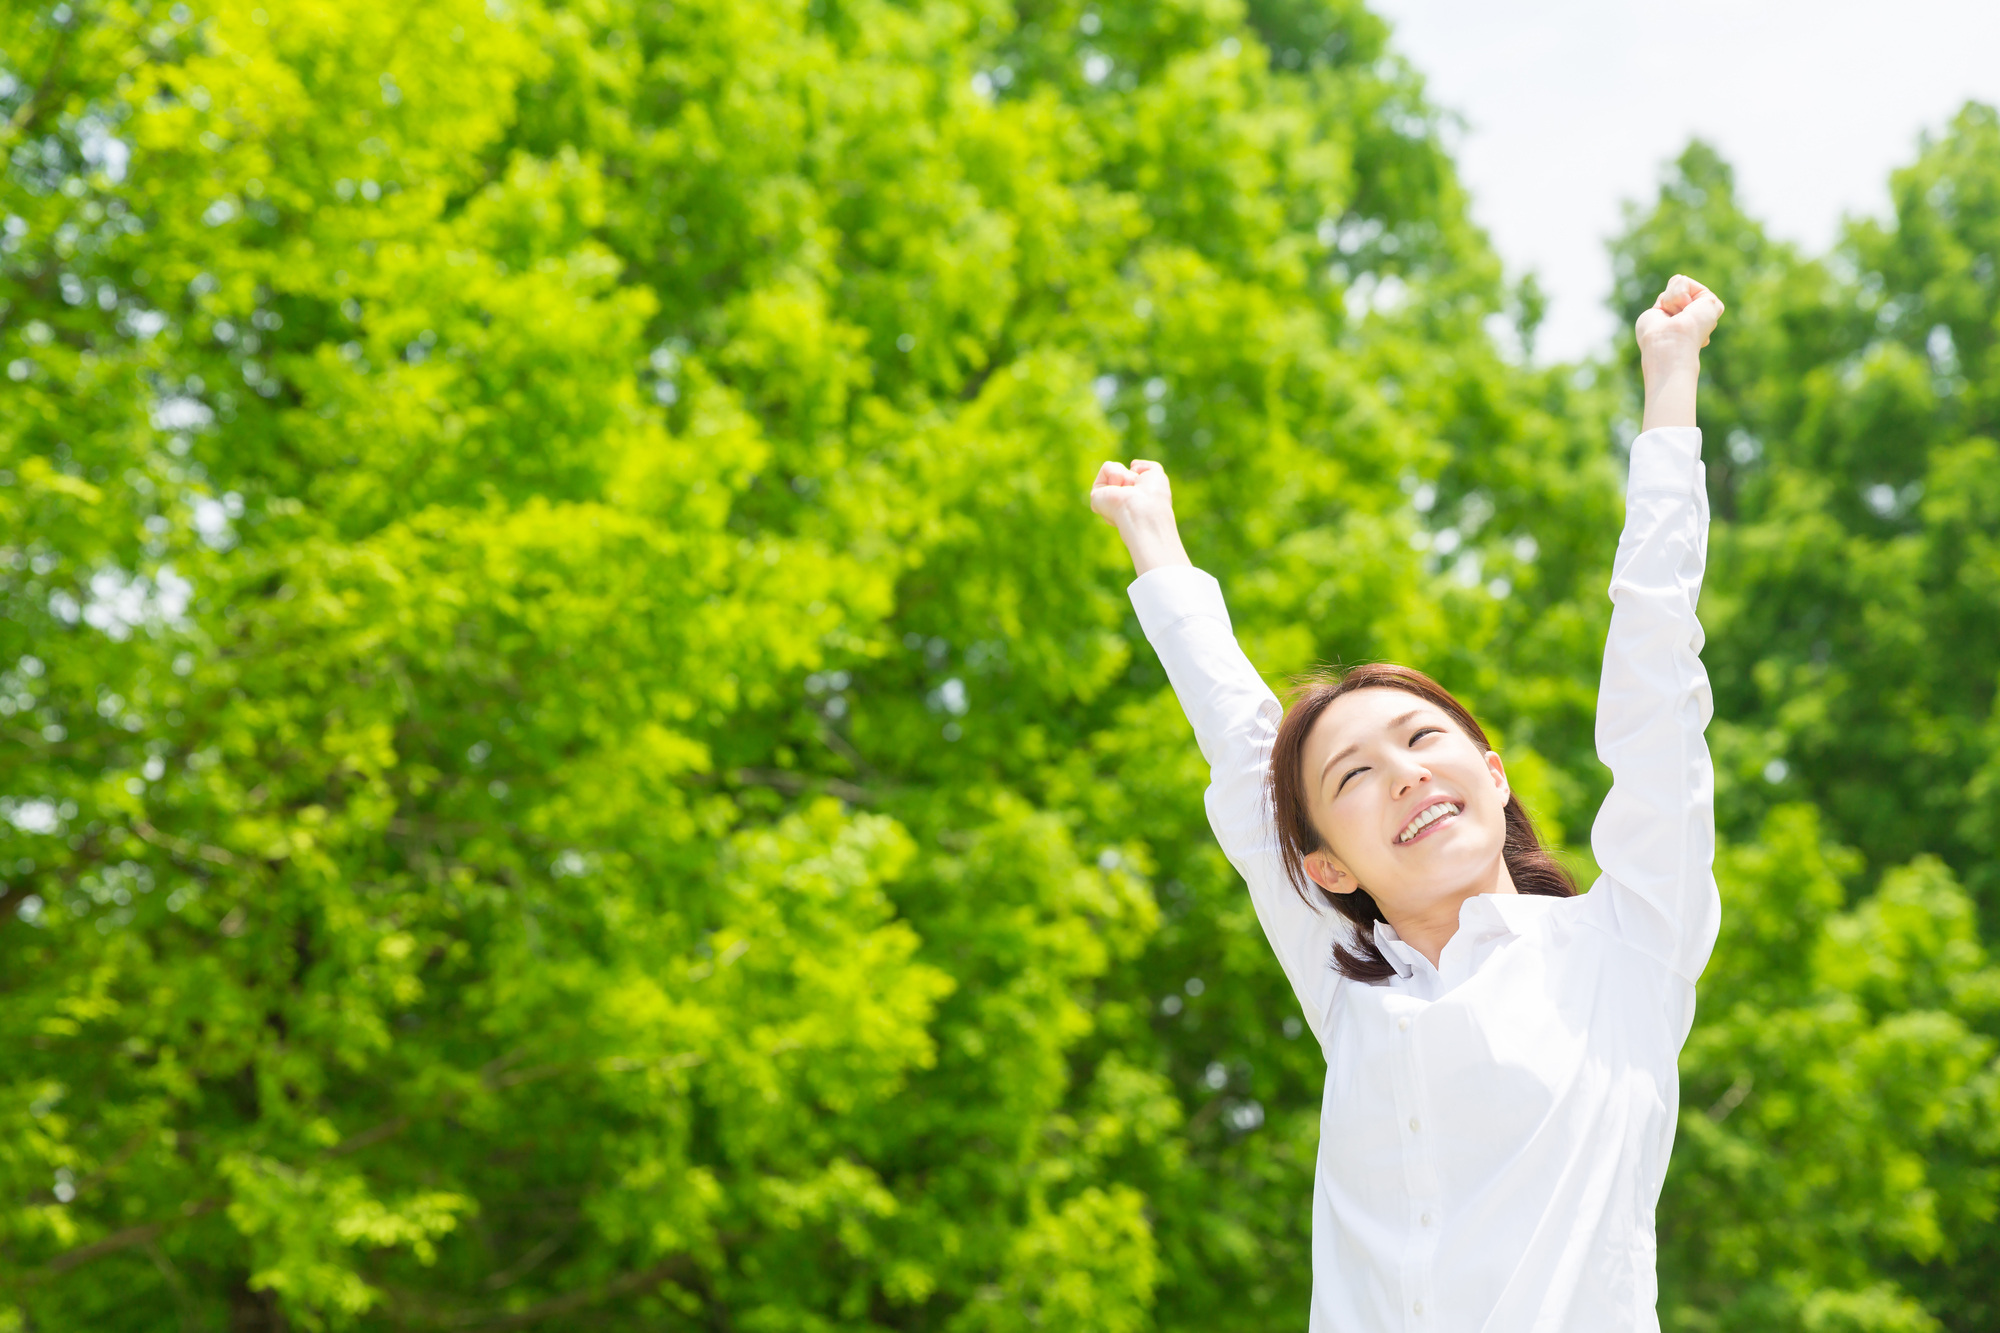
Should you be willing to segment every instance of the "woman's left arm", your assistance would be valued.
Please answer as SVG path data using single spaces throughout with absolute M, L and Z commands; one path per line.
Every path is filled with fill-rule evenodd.
M 1722 312 L 1722 303 L 1698 284 L 1678 275 L 1637 325 L 1647 392 L 1644 430 L 1631 449 L 1626 522 L 1614 564 L 1610 593 L 1614 606 L 1605 652 L 1596 723 L 1597 749 L 1615 779 L 1593 829 L 1591 846 L 1605 877 L 1594 891 L 1611 895 L 1623 937 L 1692 982 L 1704 967 L 1719 928 L 1720 904 L 1713 877 L 1713 770 L 1703 733 L 1713 711 L 1709 683 L 1699 656 L 1704 636 L 1695 611 L 1704 568 L 1709 514 L 1694 405 L 1700 353 Z

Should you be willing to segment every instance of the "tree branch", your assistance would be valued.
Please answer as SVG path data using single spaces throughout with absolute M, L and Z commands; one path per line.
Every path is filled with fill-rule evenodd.
M 143 819 L 135 818 L 132 822 L 132 830 L 143 840 L 186 860 L 198 859 L 218 865 L 231 865 L 235 859 L 230 852 L 214 846 L 192 843 L 162 832 Z
M 326 1150 L 328 1156 L 338 1157 L 355 1152 L 392 1137 L 406 1129 L 412 1121 L 406 1116 L 399 1116 L 352 1135 Z
M 179 1216 L 148 1223 L 115 1232 L 87 1245 L 64 1252 L 51 1259 L 46 1266 L 51 1275 L 61 1274 L 105 1255 L 123 1249 L 149 1243 L 169 1228 L 224 1207 L 227 1201 L 219 1197 L 183 1204 Z
M 20 106 L 6 124 L 7 138 L 12 139 L 25 135 L 45 111 L 56 80 L 63 67 L 73 33 L 83 20 L 82 16 L 73 14 L 71 22 L 59 27 L 47 66 L 33 93 Z
M 134 1134 L 93 1172 L 76 1182 L 74 1187 L 78 1196 L 101 1182 L 131 1159 L 156 1131 L 151 1127 L 143 1127 Z
M 498 1091 L 582 1066 L 574 1064 L 548 1065 L 510 1073 L 511 1066 L 526 1054 L 526 1047 L 518 1047 L 489 1062 L 478 1071 L 478 1080 L 487 1090 Z M 327 1156 L 342 1156 L 379 1143 L 400 1133 L 414 1123 L 415 1116 L 403 1114 L 353 1134 L 327 1150 Z M 448 1091 L 431 1107 L 420 1113 L 425 1116 L 448 1113 L 459 1095 Z
M 583 1217 L 579 1213 L 550 1234 L 510 1265 L 489 1275 L 482 1283 L 488 1290 L 498 1291 L 514 1283 L 548 1258 L 582 1225 Z
M 741 768 L 734 771 L 733 776 L 739 784 L 765 786 L 795 794 L 815 789 L 821 789 L 851 804 L 865 803 L 874 800 L 873 794 L 865 788 L 839 779 L 811 776 L 786 770 Z
M 648 1269 L 625 1274 L 593 1287 L 585 1288 L 546 1300 L 521 1311 L 489 1320 L 461 1325 L 486 1333 L 501 1333 L 505 1330 L 521 1329 L 553 1317 L 590 1307 L 620 1296 L 651 1289 L 677 1276 L 692 1274 L 692 1262 L 685 1256 L 673 1256 Z

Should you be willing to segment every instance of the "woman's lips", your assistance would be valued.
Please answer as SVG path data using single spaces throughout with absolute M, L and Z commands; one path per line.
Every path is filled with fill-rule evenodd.
M 1433 802 L 1416 813 L 1420 815 L 1439 805 L 1454 807 L 1450 812 L 1432 820 L 1415 834 L 1406 839 L 1398 838 L 1395 845 L 1402 847 L 1408 847 L 1427 838 L 1439 829 L 1453 822 L 1463 814 L 1464 807 L 1462 803 L 1454 801 Z

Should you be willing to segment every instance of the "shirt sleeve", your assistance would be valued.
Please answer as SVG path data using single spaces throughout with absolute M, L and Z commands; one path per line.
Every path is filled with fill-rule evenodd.
M 1631 450 L 1626 519 L 1609 588 L 1613 609 L 1604 658 L 1595 729 L 1598 756 L 1612 772 L 1614 782 L 1592 829 L 1592 849 L 1604 876 L 1591 892 L 1607 894 L 1620 936 L 1693 983 L 1706 964 L 1719 930 L 1720 900 L 1713 876 L 1713 769 L 1703 734 L 1712 714 L 1711 690 L 1699 653 L 1705 639 L 1695 611 L 1704 568 L 1709 517 L 1699 429 L 1675 428 L 1645 432 Z
M 1180 566 L 1155 569 L 1135 580 L 1129 591 L 1140 623 L 1163 664 L 1211 771 L 1204 801 L 1210 824 L 1226 856 L 1247 883 L 1257 916 L 1315 1032 L 1323 1041 L 1339 977 L 1331 968 L 1331 950 L 1342 920 L 1325 905 L 1307 906 L 1286 877 L 1266 790 L 1271 751 L 1284 710 L 1236 642 L 1218 581 L 1196 568 Z

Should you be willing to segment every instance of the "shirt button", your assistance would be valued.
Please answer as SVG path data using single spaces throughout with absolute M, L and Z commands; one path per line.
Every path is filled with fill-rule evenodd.
M 1413 1303 L 1413 1313 L 1420 1316 L 1424 1311 L 1423 1301 L 1419 1300 Z
M 1411 1131 L 1415 1132 L 1420 1130 L 1420 1120 L 1416 1117 L 1411 1117 L 1408 1123 Z
M 1397 1026 L 1399 1031 L 1407 1031 L 1410 1024 L 1409 1019 L 1407 1017 L 1399 1019 Z
M 1425 1226 L 1430 1226 L 1433 1222 L 1433 1213 L 1426 1212 L 1421 1215 L 1421 1224 Z

